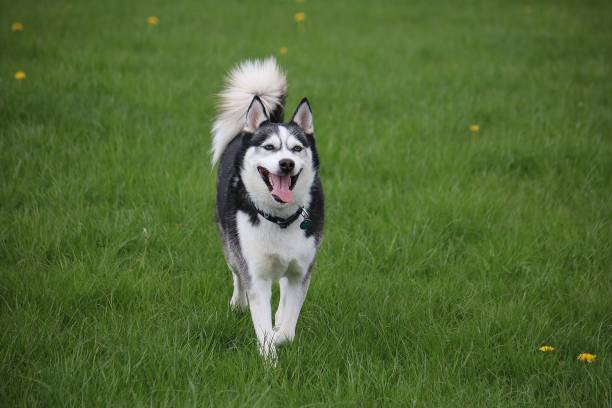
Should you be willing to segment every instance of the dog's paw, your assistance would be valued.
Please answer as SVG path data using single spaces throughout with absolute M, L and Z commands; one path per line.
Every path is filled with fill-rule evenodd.
M 248 308 L 248 302 L 243 298 L 239 296 L 232 296 L 229 303 L 231 310 L 238 313 L 243 312 L 245 312 Z
M 291 333 L 282 329 L 283 328 L 278 328 L 280 329 L 275 330 L 274 341 L 275 346 L 279 346 L 290 343 L 294 340 L 295 334 L 294 332 Z
M 274 344 L 259 345 L 259 352 L 263 360 L 265 365 L 274 369 L 277 365 L 278 359 L 278 355 Z

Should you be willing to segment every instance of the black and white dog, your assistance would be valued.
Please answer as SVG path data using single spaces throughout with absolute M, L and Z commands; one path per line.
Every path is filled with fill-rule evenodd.
M 306 97 L 300 102 L 291 120 L 283 124 L 284 104 L 287 90 L 286 77 L 272 57 L 265 60 L 247 61 L 240 64 L 229 73 L 225 90 L 221 91 L 219 111 L 213 126 L 212 165 L 219 162 L 217 184 L 216 218 L 223 245 L 225 258 L 233 277 L 234 290 L 229 305 L 236 310 L 250 310 L 261 354 L 267 360 L 276 361 L 276 346 L 293 340 L 298 317 L 308 289 L 315 255 L 322 238 L 324 212 L 322 187 L 318 176 L 319 160 L 315 144 L 312 113 Z M 272 325 L 271 306 L 271 289 L 274 281 L 280 282 L 280 301 Z

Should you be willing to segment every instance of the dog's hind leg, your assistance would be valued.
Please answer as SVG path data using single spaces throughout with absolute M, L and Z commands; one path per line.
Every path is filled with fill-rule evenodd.
M 246 311 L 248 307 L 248 303 L 245 289 L 239 273 L 240 271 L 239 265 L 241 265 L 239 252 L 233 250 L 230 240 L 224 240 L 223 249 L 225 259 L 228 267 L 232 274 L 233 282 L 233 293 L 229 303 L 230 303 L 230 308 L 234 311 Z M 219 230 L 222 231 L 222 230 L 219 226 Z
M 247 299 L 246 290 L 244 290 L 242 283 L 238 274 L 234 272 L 232 268 L 229 268 L 232 269 L 233 285 L 233 292 L 232 296 L 230 300 L 230 306 L 232 310 L 237 311 L 246 311 L 248 307 L 248 303 Z
M 280 328 L 280 324 L 282 320 L 283 312 L 285 306 L 287 290 L 286 290 L 288 282 L 288 277 L 281 277 L 279 280 L 280 297 L 279 302 L 275 316 L 274 322 L 276 331 Z

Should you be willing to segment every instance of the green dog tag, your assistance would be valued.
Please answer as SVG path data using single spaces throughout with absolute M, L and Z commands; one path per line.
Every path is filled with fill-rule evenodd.
M 310 219 L 305 219 L 305 220 L 301 222 L 300 227 L 303 230 L 307 230 L 311 225 L 312 224 Z

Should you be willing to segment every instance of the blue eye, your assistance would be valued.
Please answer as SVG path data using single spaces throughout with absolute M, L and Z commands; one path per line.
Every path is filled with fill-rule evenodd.
M 300 152 L 304 149 L 300 146 L 296 146 L 291 149 L 294 152 Z
M 268 144 L 262 147 L 264 148 L 264 149 L 269 151 L 274 150 L 274 146 L 272 144 Z

